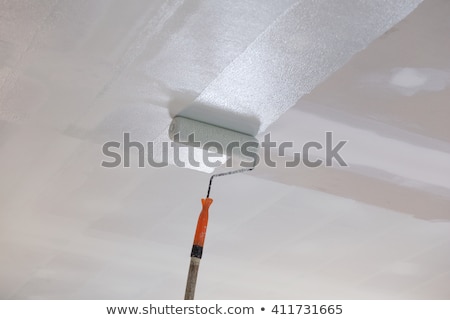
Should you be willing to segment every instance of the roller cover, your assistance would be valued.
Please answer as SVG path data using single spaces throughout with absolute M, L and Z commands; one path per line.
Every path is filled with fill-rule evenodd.
M 169 128 L 169 136 L 171 140 L 188 145 L 216 151 L 214 145 L 220 144 L 222 150 L 219 150 L 219 153 L 226 154 L 227 148 L 231 148 L 230 143 L 237 147 L 232 148 L 233 154 L 238 153 L 243 146 L 247 146 L 249 151 L 250 150 L 254 151 L 258 149 L 259 143 L 255 137 L 231 130 L 219 127 L 187 118 L 177 116 L 173 119 Z M 190 139 L 188 137 L 193 134 Z M 176 136 L 178 133 L 178 139 Z

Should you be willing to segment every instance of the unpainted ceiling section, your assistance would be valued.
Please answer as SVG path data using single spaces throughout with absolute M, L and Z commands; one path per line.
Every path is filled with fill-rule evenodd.
M 0 252 L 0 298 L 45 299 L 177 299 L 183 296 L 194 227 L 209 177 L 206 173 L 169 166 L 165 168 L 102 168 L 102 143 L 122 140 L 125 131 L 138 141 L 167 141 L 167 128 L 174 114 L 199 115 L 240 129 L 244 124 L 249 132 L 270 133 L 277 141 L 293 141 L 299 147 L 307 141 L 323 141 L 326 130 L 334 132 L 333 140 L 349 140 L 341 152 L 349 167 L 284 168 L 278 154 L 271 154 L 280 166 L 274 169 L 262 165 L 251 173 L 223 178 L 214 185 L 209 228 L 197 291 L 198 299 L 332 299 L 359 298 L 448 299 L 450 278 L 450 163 L 449 102 L 450 2 L 443 0 L 426 0 L 407 16 L 421 1 L 233 1 L 111 1 L 4 1 L 0 6 Z
M 294 170 L 278 169 L 274 175 L 268 171 L 261 173 L 281 182 L 315 188 L 368 203 L 406 213 L 428 220 L 448 220 L 450 209 L 449 177 L 450 167 L 450 128 L 446 123 L 450 116 L 448 105 L 450 93 L 450 41 L 446 40 L 450 27 L 447 16 L 450 11 L 450 2 L 437 0 L 424 2 L 418 9 L 380 38 L 371 43 L 368 49 L 355 55 L 348 64 L 336 72 L 309 94 L 303 97 L 297 104 L 269 129 L 278 140 L 282 141 L 291 138 L 298 147 L 307 141 L 324 141 L 324 129 L 333 131 L 336 141 L 349 140 L 341 154 L 348 162 L 349 168 L 319 168 L 312 170 L 299 167 Z M 296 128 L 288 125 L 293 122 L 297 123 Z

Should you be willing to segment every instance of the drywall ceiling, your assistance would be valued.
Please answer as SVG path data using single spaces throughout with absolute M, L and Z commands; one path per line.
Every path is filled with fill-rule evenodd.
M 252 172 L 215 181 L 209 228 L 196 296 L 201 299 L 450 298 L 450 184 L 450 133 L 448 128 L 450 88 L 449 1 L 425 0 L 408 16 L 420 1 L 251 1 L 230 3 L 221 1 L 105 1 L 85 2 L 55 1 L 4 1 L 0 7 L 0 278 L 0 298 L 182 299 L 196 220 L 209 177 L 205 172 L 169 166 L 165 168 L 101 168 L 103 142 L 121 139 L 124 131 L 140 142 L 165 140 L 172 114 L 212 111 L 233 126 L 248 125 L 248 130 L 299 146 L 308 141 L 324 141 L 325 131 L 333 131 L 335 140 L 348 140 L 342 154 L 349 167 L 283 168 L 280 155 L 271 154 L 278 163 L 277 169 L 261 165 Z M 323 45 L 323 65 L 317 63 L 318 47 L 328 39 L 330 28 L 342 35 L 332 46 Z M 305 84 L 305 57 L 315 63 Z M 359 37 L 342 37 L 353 30 Z M 354 15 L 370 11 L 373 15 Z

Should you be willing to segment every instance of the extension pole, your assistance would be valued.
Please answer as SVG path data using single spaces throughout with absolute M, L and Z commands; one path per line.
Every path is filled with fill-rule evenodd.
M 194 298 L 197 278 L 200 262 L 202 255 L 204 243 L 206 235 L 208 220 L 208 211 L 213 199 L 209 198 L 202 199 L 202 210 L 199 216 L 193 244 L 191 254 L 190 264 L 189 269 L 186 287 L 185 295 L 184 300 L 193 300 Z

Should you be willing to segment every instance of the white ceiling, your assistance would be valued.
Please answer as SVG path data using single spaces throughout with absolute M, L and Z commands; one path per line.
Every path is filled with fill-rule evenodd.
M 213 187 L 209 229 L 197 287 L 198 299 L 267 299 L 450 298 L 450 111 L 448 107 L 450 96 L 450 1 L 427 0 L 397 25 L 421 1 L 249 1 L 232 3 L 221 1 L 111 1 L 80 2 L 50 1 L 4 1 L 0 6 L 0 268 L 0 299 L 177 299 L 183 297 L 193 233 L 209 177 L 205 172 L 172 167 L 163 168 L 101 168 L 103 142 L 120 139 L 125 131 L 141 142 L 165 140 L 171 116 L 180 112 L 225 122 L 229 126 L 263 134 L 269 132 L 279 141 L 293 141 L 297 147 L 309 140 L 323 141 L 325 131 L 333 131 L 336 139 L 349 140 L 341 153 L 350 167 L 290 168 L 260 166 L 251 173 L 217 179 Z

